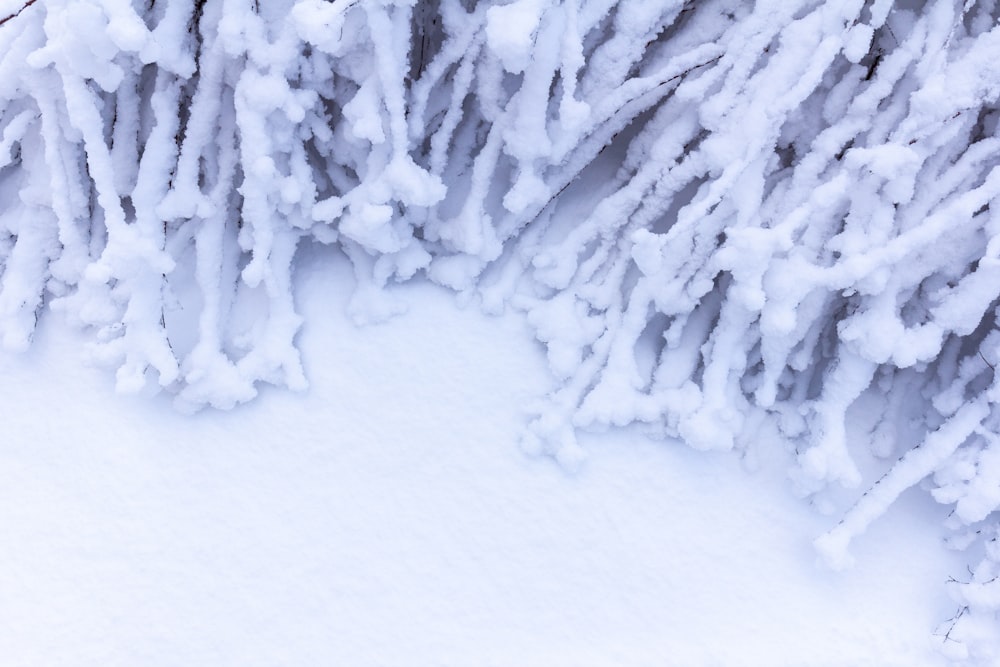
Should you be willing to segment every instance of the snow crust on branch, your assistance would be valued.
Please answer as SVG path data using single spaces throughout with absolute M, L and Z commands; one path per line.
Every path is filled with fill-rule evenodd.
M 25 349 L 46 304 L 93 330 L 93 354 L 116 366 L 119 390 L 166 387 L 183 409 L 226 408 L 253 398 L 261 381 L 302 389 L 308 385 L 294 339 L 301 325 L 292 294 L 296 249 L 304 242 L 336 244 L 351 258 L 358 281 L 350 312 L 358 323 L 377 322 L 403 310 L 390 285 L 419 274 L 480 300 L 486 309 L 521 308 L 542 342 L 559 383 L 528 429 L 525 446 L 575 466 L 581 456 L 575 430 L 640 422 L 703 449 L 751 449 L 760 438 L 779 438 L 797 449 L 796 481 L 805 494 L 862 483 L 859 461 L 869 453 L 897 461 L 835 529 L 816 543 L 832 564 L 847 563 L 847 546 L 906 489 L 923 481 L 939 501 L 954 505 L 953 527 L 983 535 L 995 530 L 1000 491 L 996 322 L 1000 279 L 999 9 L 995 0 L 772 0 L 750 3 L 733 0 L 428 0 L 48 0 L 26 5 L 0 25 L 0 336 L 6 349 Z M 849 410 L 861 395 L 879 397 L 884 410 L 865 442 L 849 442 Z M 961 589 L 961 600 L 994 613 L 1000 596 Z

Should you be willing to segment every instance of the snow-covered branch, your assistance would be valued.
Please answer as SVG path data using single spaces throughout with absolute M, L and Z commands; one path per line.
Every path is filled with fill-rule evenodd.
M 999 504 L 992 426 L 1000 416 L 993 363 L 1000 357 L 996 320 L 1000 259 L 1000 138 L 996 137 L 1000 91 L 1000 8 L 991 0 L 866 1 L 496 0 L 380 0 L 48 0 L 18 4 L 0 26 L 0 333 L 6 348 L 24 349 L 46 303 L 94 331 L 94 354 L 118 366 L 118 387 L 133 392 L 153 383 L 174 391 L 182 408 L 227 407 L 254 397 L 259 381 L 303 388 L 307 380 L 293 340 L 300 326 L 292 291 L 296 249 L 301 243 L 337 243 L 353 261 L 358 283 L 351 313 L 359 323 L 381 320 L 400 310 L 390 285 L 418 274 L 482 300 L 484 308 L 521 308 L 545 345 L 558 386 L 531 426 L 525 443 L 571 464 L 579 458 L 575 429 L 639 422 L 705 449 L 750 448 L 759 437 L 780 437 L 798 452 L 797 482 L 806 492 L 861 483 L 857 455 L 865 449 L 900 461 L 822 543 L 844 557 L 848 541 L 908 487 L 932 475 L 939 501 L 954 503 L 959 523 L 987 523 Z M 885 411 L 867 443 L 849 443 L 848 410 L 864 394 L 884 396 Z M 915 415 L 916 440 L 896 436 L 907 411 Z

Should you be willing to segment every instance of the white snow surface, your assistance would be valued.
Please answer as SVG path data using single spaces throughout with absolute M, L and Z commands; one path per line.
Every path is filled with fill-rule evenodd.
M 577 473 L 523 453 L 515 444 L 526 419 L 526 402 L 545 392 L 551 379 L 542 350 L 518 315 L 490 316 L 457 307 L 452 294 L 417 280 L 396 288 L 410 312 L 388 323 L 359 329 L 347 316 L 352 280 L 349 264 L 334 249 L 309 246 L 296 264 L 296 294 L 306 323 L 299 337 L 310 388 L 302 393 L 264 388 L 258 401 L 229 410 L 179 415 L 164 397 L 116 396 L 107 372 L 80 364 L 83 335 L 46 312 L 27 353 L 0 357 L 0 526 L 0 661 L 4 666 L 85 665 L 576 665 L 943 666 L 934 629 L 957 611 L 942 587 L 926 585 L 961 573 L 965 562 L 944 549 L 933 529 L 947 510 L 916 490 L 907 491 L 854 545 L 857 566 L 839 574 L 817 564 L 812 542 L 835 522 L 791 495 L 784 478 L 788 455 L 762 447 L 758 471 L 749 474 L 735 453 L 699 452 L 674 441 L 653 442 L 632 428 L 579 436 L 590 456 Z M 855 500 L 844 498 L 834 517 Z

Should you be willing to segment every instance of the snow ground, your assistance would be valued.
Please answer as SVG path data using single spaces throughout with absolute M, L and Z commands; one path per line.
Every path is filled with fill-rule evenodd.
M 817 567 L 810 542 L 834 522 L 792 496 L 778 456 L 750 475 L 732 454 L 703 454 L 676 443 L 655 443 L 630 430 L 581 437 L 590 459 L 573 475 L 544 459 L 528 459 L 516 445 L 528 402 L 549 387 L 544 357 L 517 316 L 489 317 L 456 306 L 452 294 L 416 281 L 398 288 L 411 312 L 385 325 L 357 329 L 346 316 L 351 270 L 332 250 L 311 249 L 299 264 L 297 295 L 307 324 L 299 339 L 312 386 L 305 395 L 266 389 L 256 402 L 232 411 L 180 416 L 165 398 L 115 396 L 110 372 L 80 365 L 82 337 L 48 314 L 26 355 L 0 358 L 0 526 L 0 663 L 7 666 L 84 665 L 564 665 L 905 666 L 940 665 L 930 633 L 956 610 L 937 583 L 964 570 L 964 560 L 941 547 L 936 536 L 943 509 L 917 494 L 905 497 L 854 546 L 858 566 L 841 574 Z

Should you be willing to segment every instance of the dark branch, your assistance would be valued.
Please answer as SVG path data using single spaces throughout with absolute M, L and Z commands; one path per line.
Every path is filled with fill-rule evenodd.
M 0 26 L 7 22 L 20 15 L 23 11 L 36 2 L 36 0 L 27 0 L 18 11 L 10 15 L 0 19 Z

